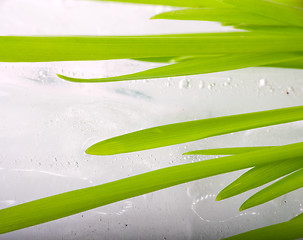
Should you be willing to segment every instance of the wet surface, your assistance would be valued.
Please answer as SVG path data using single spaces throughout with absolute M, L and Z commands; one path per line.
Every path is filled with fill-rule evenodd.
M 303 71 L 285 69 L 253 68 L 215 74 L 154 80 L 100 84 L 78 84 L 66 82 L 56 77 L 56 72 L 78 77 L 97 77 L 118 75 L 155 67 L 159 64 L 120 60 L 120 61 L 47 63 L 20 63 L 16 64 L 0 63 L 0 209 L 24 202 L 80 188 L 89 187 L 164 167 L 209 159 L 201 156 L 182 156 L 183 152 L 206 148 L 271 145 L 278 145 L 302 141 L 303 123 L 299 122 L 212 138 L 186 144 L 136 153 L 106 157 L 88 156 L 84 152 L 90 145 L 104 139 L 144 128 L 177 122 L 298 105 L 303 104 Z M 255 208 L 239 213 L 238 208 L 253 192 L 246 193 L 220 202 L 215 202 L 215 195 L 240 174 L 236 172 L 189 183 L 106 206 L 49 223 L 3 235 L 0 238 L 5 240 L 24 239 L 101 239 L 136 239 L 217 239 L 259 227 L 287 220 L 302 212 L 302 190 L 297 191 Z M 19 0 L 2 0 L 0 4 L 0 20 L 0 29 L 2 35 L 69 34 L 120 34 L 178 32 L 196 32 L 202 29 L 222 30 L 218 24 L 202 23 L 180 23 L 157 21 L 148 22 L 149 17 L 164 10 L 158 7 L 122 5 L 84 1 L 38 0 L 23 1 Z

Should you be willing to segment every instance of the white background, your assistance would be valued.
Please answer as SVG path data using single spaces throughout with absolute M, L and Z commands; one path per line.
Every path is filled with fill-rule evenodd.
M 112 61 L 39 63 L 0 63 L 0 208 L 71 190 L 100 184 L 125 177 L 168 166 L 202 160 L 207 157 L 183 157 L 182 152 L 207 148 L 243 146 L 276 145 L 303 141 L 303 124 L 299 122 L 212 138 L 186 144 L 141 152 L 108 157 L 87 156 L 83 153 L 86 148 L 97 141 L 139 129 L 176 122 L 299 105 L 303 104 L 303 72 L 299 70 L 260 68 L 253 68 L 214 74 L 137 82 L 97 84 L 81 84 L 69 83 L 57 78 L 56 73 L 85 77 L 110 76 L 138 71 L 159 65 L 126 60 Z M 221 202 L 215 202 L 215 195 L 242 172 L 236 172 L 189 183 L 124 201 L 52 222 L 2 235 L 0 239 L 9 240 L 22 239 L 218 239 L 259 227 L 287 220 L 301 212 L 303 191 L 299 190 L 258 207 L 239 213 L 238 208 L 255 190 Z M 220 31 L 230 31 L 216 23 L 149 20 L 154 14 L 170 9 L 164 7 L 68 0 L 0 0 L 0 35 L 118 35 Z

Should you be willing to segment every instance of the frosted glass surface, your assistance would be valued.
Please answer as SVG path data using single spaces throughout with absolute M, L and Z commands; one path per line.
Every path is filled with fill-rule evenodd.
M 93 77 L 112 76 L 155 67 L 160 65 L 127 60 L 111 61 L 36 63 L 0 63 L 0 209 L 47 196 L 76 189 L 100 184 L 125 177 L 173 165 L 203 160 L 208 157 L 181 156 L 186 151 L 207 148 L 242 146 L 277 145 L 303 141 L 303 123 L 299 122 L 227 135 L 179 145 L 136 153 L 105 157 L 90 156 L 83 153 L 86 148 L 97 141 L 136 130 L 169 123 L 299 105 L 303 105 L 303 71 L 286 69 L 252 68 L 220 73 L 167 79 L 99 84 L 78 84 L 66 82 L 56 77 L 55 73 L 63 73 L 70 76 Z M 244 171 L 222 175 L 174 187 L 106 206 L 48 223 L 2 235 L 0 239 L 7 240 L 32 239 L 59 240 L 82 239 L 218 239 L 259 227 L 285 221 L 303 211 L 302 206 L 303 191 L 299 190 L 252 209 L 239 213 L 238 208 L 244 200 L 256 190 L 219 202 L 215 202 L 215 195 Z M 149 20 L 152 15 L 170 9 L 164 7 L 68 0 L 0 0 L 0 35 L 118 35 L 220 31 L 230 31 L 216 23 Z

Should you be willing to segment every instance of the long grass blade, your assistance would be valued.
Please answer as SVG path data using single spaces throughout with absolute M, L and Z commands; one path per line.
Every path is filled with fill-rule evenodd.
M 216 8 L 212 9 L 206 8 L 194 8 L 192 9 L 185 9 L 166 12 L 155 15 L 150 19 L 160 19 L 183 20 L 209 21 L 221 22 L 225 25 L 234 25 L 247 24 L 261 26 L 279 26 L 288 25 L 282 23 L 279 21 L 261 16 L 253 13 L 234 8 Z
M 199 55 L 195 56 L 191 56 L 173 57 L 163 57 L 145 58 L 141 58 L 131 59 L 133 60 L 140 61 L 151 62 L 168 63 L 174 63 L 181 62 L 189 60 L 193 60 L 199 58 L 210 58 L 215 57 L 222 56 L 224 55 Z
M 303 1 L 301 0 L 273 0 L 276 2 L 280 3 L 294 7 L 299 8 L 303 8 Z
M 264 67 L 269 67 L 286 68 L 299 69 L 303 69 L 303 60 L 299 59 L 299 60 L 284 62 L 283 62 L 272 64 L 266 66 Z
M 166 63 L 174 63 L 181 62 L 189 60 L 192 60 L 197 58 L 201 58 L 201 56 L 186 56 L 182 57 L 171 57 L 153 58 L 133 59 L 133 60 L 149 62 Z M 299 69 L 303 69 L 303 59 L 299 59 L 297 60 L 289 61 L 276 63 L 262 66 L 259 67 L 269 67 L 286 68 Z M 209 55 L 208 57 L 214 57 L 213 55 Z
M 292 26 L 296 26 L 303 27 L 303 13 L 302 9 L 300 9 L 290 6 L 276 2 L 265 0 L 223 0 L 223 2 L 230 4 L 235 7 L 243 10 L 244 11 L 248 11 L 280 22 Z
M 37 62 L 60 61 L 106 60 L 111 59 L 143 58 L 160 57 L 183 56 L 222 54 L 242 54 L 251 53 L 255 54 L 262 53 L 281 53 L 298 52 L 303 51 L 302 36 L 290 35 L 285 36 L 270 34 L 246 32 L 240 33 L 220 33 L 188 35 L 156 36 L 102 37 L 93 36 L 63 37 L 30 37 L 8 36 L 0 36 L 0 62 Z
M 299 35 L 303 36 L 303 29 L 302 27 L 298 27 L 280 26 L 270 26 L 260 25 L 242 24 L 233 24 L 233 27 L 239 29 L 245 30 L 256 33 L 256 32 L 263 33 L 271 34 L 275 34 L 286 35 L 284 34 L 293 35 Z
M 145 4 L 160 5 L 170 6 L 181 7 L 208 7 L 206 8 L 213 7 L 223 7 L 221 6 L 227 7 L 228 5 L 223 3 L 222 1 L 214 0 L 185 0 L 187 1 L 181 0 L 94 0 L 97 1 L 107 1 L 125 3 Z M 288 5 L 295 7 L 303 8 L 303 4 L 302 4 L 301 0 L 275 0 L 275 2 L 279 2 Z
M 250 170 L 245 173 L 229 185 L 222 190 L 217 196 L 216 200 L 221 200 L 232 197 L 252 189 L 256 188 L 279 178 L 295 171 L 303 167 L 303 157 L 298 159 L 292 159 L 275 163 L 271 163 L 259 166 L 257 166 Z
M 188 142 L 219 135 L 251 129 L 290 122 L 303 120 L 303 106 L 297 106 L 299 107 L 294 107 L 258 112 L 206 119 L 186 122 L 167 125 L 151 128 L 127 134 L 102 141 L 93 145 L 86 150 L 86 153 L 94 155 L 110 155 L 138 151 Z
M 254 195 L 244 202 L 240 208 L 240 211 L 259 205 L 274 199 L 287 193 L 303 187 L 303 169 L 301 169 L 287 176 L 267 187 L 263 189 Z
M 250 55 L 231 55 L 215 57 L 198 58 L 177 63 L 166 66 L 151 69 L 136 73 L 113 77 L 103 78 L 94 78 L 90 79 L 78 78 L 74 78 L 58 74 L 58 78 L 59 77 L 68 81 L 75 82 L 88 82 L 92 83 L 101 82 L 124 81 L 129 80 L 135 80 L 150 79 L 170 77 L 192 75 L 210 73 L 226 71 L 250 67 L 266 65 L 278 63 L 287 60 L 294 60 L 303 59 L 303 55 L 295 54 L 260 54 L 254 55 L 248 54 Z
M 299 219 L 298 219 L 285 222 L 265 227 L 250 231 L 233 236 L 232 237 L 224 238 L 224 240 L 249 240 L 264 239 L 285 240 L 292 240 L 299 239 L 303 237 L 303 227 L 302 229 L 303 222 L 303 218 Z
M 290 221 L 300 219 L 300 218 L 303 219 L 303 213 L 302 213 L 298 215 L 290 220 Z
M 130 3 L 143 4 L 162 5 L 180 7 L 218 7 L 224 6 L 228 5 L 223 3 L 223 2 L 216 0 L 185 0 L 187 1 L 181 0 L 96 0 L 99 1 L 107 1 L 125 3 Z
M 273 147 L 271 146 L 268 146 L 264 147 L 245 147 L 227 148 L 208 149 L 192 151 L 184 153 L 182 154 L 185 155 L 229 155 L 238 154 L 242 153 L 251 152 L 268 148 Z
M 135 176 L 104 184 L 97 186 L 64 193 L 30 202 L 0 210 L 0 234 L 5 233 L 35 225 L 68 216 L 91 209 L 133 197 L 173 186 L 207 177 L 251 167 L 256 165 L 285 160 L 285 159 L 303 156 L 303 142 L 299 143 L 276 147 L 255 151 L 254 154 L 246 153 L 204 161 L 171 167 L 153 171 Z

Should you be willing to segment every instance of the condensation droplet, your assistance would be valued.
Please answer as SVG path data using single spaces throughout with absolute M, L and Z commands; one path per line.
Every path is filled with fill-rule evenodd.
M 181 79 L 183 80 L 180 80 L 179 84 L 179 88 L 181 89 L 185 88 L 184 89 L 191 87 L 191 83 L 190 80 L 186 79 Z
M 259 87 L 263 87 L 266 86 L 267 83 L 265 79 L 260 79 L 259 82 Z
M 200 87 L 198 88 L 204 88 L 205 86 L 205 85 L 203 81 L 200 81 L 198 86 Z
M 294 92 L 294 88 L 289 86 L 288 88 L 287 86 L 286 93 L 289 94 L 291 93 Z
M 212 83 L 208 85 L 208 89 L 212 89 L 217 85 L 214 83 Z
M 223 84 L 223 86 L 230 86 L 231 85 L 231 81 L 232 79 L 233 78 L 229 77 L 227 79 Z

